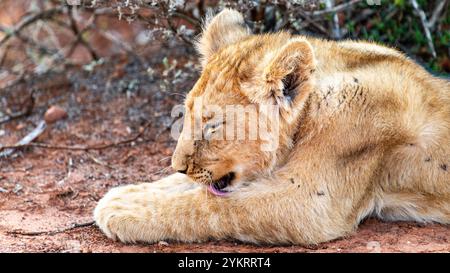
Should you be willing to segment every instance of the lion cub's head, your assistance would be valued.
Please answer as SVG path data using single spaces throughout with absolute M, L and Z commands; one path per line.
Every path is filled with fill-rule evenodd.
M 312 47 L 304 38 L 292 38 L 287 32 L 268 35 L 251 35 L 245 25 L 243 16 L 235 10 L 224 10 L 205 24 L 204 31 L 198 43 L 198 49 L 202 57 L 203 70 L 200 78 L 186 98 L 184 124 L 172 161 L 172 166 L 176 171 L 185 173 L 195 181 L 206 184 L 213 194 L 224 195 L 240 181 L 252 179 L 259 175 L 268 174 L 285 156 L 292 145 L 292 138 L 298 126 L 297 122 L 302 111 L 303 105 L 310 92 L 315 61 Z

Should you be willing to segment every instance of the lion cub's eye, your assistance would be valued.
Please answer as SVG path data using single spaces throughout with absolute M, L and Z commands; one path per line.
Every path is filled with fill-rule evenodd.
M 204 130 L 204 139 L 208 139 L 207 140 L 211 139 L 212 135 L 217 132 L 218 132 L 219 128 L 224 124 L 224 122 L 220 122 L 218 123 L 210 124 L 206 124 Z

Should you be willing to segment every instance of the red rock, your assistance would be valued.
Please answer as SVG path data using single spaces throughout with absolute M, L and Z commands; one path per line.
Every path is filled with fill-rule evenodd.
M 49 124 L 53 123 L 59 120 L 67 117 L 67 112 L 62 108 L 58 106 L 51 106 L 46 112 L 44 116 L 44 120 Z

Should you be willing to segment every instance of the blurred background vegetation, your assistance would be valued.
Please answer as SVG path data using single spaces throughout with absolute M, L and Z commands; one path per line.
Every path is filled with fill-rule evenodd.
M 64 70 L 69 65 L 84 65 L 84 69 L 95 66 L 96 62 L 122 54 L 148 60 L 148 49 L 157 45 L 167 48 L 176 45 L 185 47 L 187 52 L 195 54 L 192 44 L 201 29 L 202 21 L 206 14 L 217 12 L 225 7 L 232 7 L 244 13 L 248 24 L 255 33 L 259 33 L 283 30 L 337 40 L 346 39 L 367 39 L 396 47 L 436 74 L 448 77 L 450 70 L 450 16 L 448 0 L 295 0 L 288 1 L 280 0 L 227 1 L 221 0 L 74 0 L 0 0 L 0 88 L 6 88 L 53 70 Z M 168 59 L 163 58 L 162 65 L 169 66 Z

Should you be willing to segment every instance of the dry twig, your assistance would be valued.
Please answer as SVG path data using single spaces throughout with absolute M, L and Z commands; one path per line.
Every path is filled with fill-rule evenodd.
M 298 12 L 299 16 L 303 18 L 306 22 L 312 26 L 323 34 L 329 36 L 329 34 L 327 30 L 323 26 L 316 22 L 312 19 L 304 12 L 300 10 Z
M 69 231 L 80 228 L 91 226 L 95 224 L 95 221 L 87 221 L 89 222 L 79 223 L 75 223 L 68 227 L 56 230 L 44 231 L 29 231 L 17 230 L 7 231 L 6 233 L 9 235 L 13 235 L 32 236 L 49 235 L 53 235 L 66 232 Z
M 59 14 L 63 12 L 63 7 L 58 7 L 60 8 L 48 9 L 50 10 L 45 10 L 36 14 L 33 14 L 25 17 L 17 24 L 16 25 L 13 30 L 7 31 L 6 30 L 6 35 L 0 41 L 0 46 L 1 46 L 6 43 L 9 39 L 20 34 L 20 32 L 28 26 L 39 20 L 44 20 L 52 18 L 54 15 Z
M 31 144 L 33 140 L 34 140 L 40 135 L 44 132 L 47 127 L 45 121 L 41 121 L 36 128 L 14 145 L 10 146 L 0 146 L 0 158 L 2 157 L 6 157 L 12 155 L 16 150 L 17 149 L 21 147 L 24 147 Z
M 410 2 L 420 19 L 425 32 L 425 35 L 427 39 L 428 46 L 434 58 L 438 57 L 437 56 L 437 53 L 436 53 L 430 29 L 428 20 L 427 20 L 425 12 L 422 10 L 416 0 L 410 0 Z
M 307 12 L 308 15 L 311 16 L 319 16 L 328 14 L 332 13 L 336 13 L 344 11 L 351 8 L 356 4 L 360 3 L 363 0 L 350 0 L 352 1 L 335 6 L 331 8 L 327 8 L 322 10 L 319 10 L 311 12 Z
M 96 16 L 94 12 L 91 18 L 93 22 L 90 22 L 85 28 L 81 30 L 78 28 L 76 20 L 75 20 L 73 12 L 74 12 L 72 8 L 69 8 L 68 15 L 69 15 L 70 23 L 70 27 L 75 37 L 76 37 L 67 54 L 68 57 L 72 54 L 78 44 L 82 45 L 87 49 L 90 54 L 92 59 L 94 60 L 98 60 L 99 58 L 98 54 L 96 52 L 88 42 L 83 38 L 83 34 L 90 29 L 91 23 L 95 22 Z
M 339 24 L 339 18 L 337 12 L 335 12 L 333 13 L 332 24 L 332 38 L 337 39 L 341 39 L 341 32 Z M 332 10 L 335 3 L 334 4 L 334 0 L 326 0 L 325 2 L 327 9 Z
M 440 2 L 439 0 L 434 9 L 432 15 L 428 21 L 427 27 L 433 30 L 445 6 L 447 5 L 448 1 L 449 0 L 441 0 Z
M 74 146 L 62 145 L 55 145 L 44 143 L 40 143 L 36 142 L 36 143 L 31 142 L 27 143 L 23 143 L 21 142 L 17 144 L 9 146 L 0 146 L 0 151 L 7 149 L 20 149 L 28 147 L 36 147 L 49 149 L 62 150 L 88 151 L 89 150 L 100 150 L 131 143 L 135 141 L 142 136 L 150 125 L 150 123 L 148 123 L 143 130 L 131 138 L 127 139 L 106 144 L 89 145 L 85 146 L 79 145 Z

